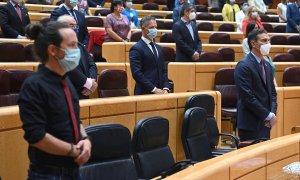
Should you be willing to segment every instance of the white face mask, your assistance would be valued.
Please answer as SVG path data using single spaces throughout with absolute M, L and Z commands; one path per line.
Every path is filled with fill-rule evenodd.
M 247 6 L 244 6 L 243 5 L 242 10 L 246 12 L 249 6 L 245 5 Z
M 235 0 L 229 0 L 230 3 L 233 4 L 235 3 Z
M 272 44 L 269 43 L 261 45 L 260 50 L 260 51 L 263 56 L 268 55 L 269 55 L 270 49 L 271 49 L 271 45 Z
M 194 20 L 196 17 L 196 13 L 195 12 L 191 12 L 189 15 L 189 19 L 192 20 Z
M 252 12 L 251 15 L 252 18 L 254 19 L 258 17 L 258 12 Z

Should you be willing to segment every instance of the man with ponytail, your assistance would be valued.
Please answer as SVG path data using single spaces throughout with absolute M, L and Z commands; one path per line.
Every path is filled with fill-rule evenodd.
M 76 180 L 80 179 L 79 170 L 79 166 L 88 161 L 91 151 L 91 143 L 79 119 L 79 100 L 75 89 L 66 74 L 77 67 L 81 54 L 75 32 L 68 25 L 58 22 L 51 22 L 45 27 L 39 24 L 31 24 L 26 29 L 27 36 L 34 41 L 34 52 L 41 63 L 37 72 L 25 80 L 22 86 L 18 102 L 22 126 L 25 132 L 24 137 L 29 144 L 29 148 L 28 152 L 30 163 L 28 174 L 28 179 L 31 180 L 45 179 L 43 180 L 58 179 L 72 179 Z

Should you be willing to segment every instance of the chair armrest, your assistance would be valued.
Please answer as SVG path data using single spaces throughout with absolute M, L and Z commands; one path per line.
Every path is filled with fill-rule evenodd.
M 255 144 L 261 142 L 269 140 L 268 138 L 259 138 L 261 139 L 251 140 L 246 141 L 242 141 L 239 143 L 239 147 L 241 148 Z
M 219 133 L 219 136 L 224 136 L 231 137 L 234 141 L 237 148 L 238 150 L 239 148 L 239 140 L 235 135 L 226 133 Z
M 197 162 L 194 162 L 189 159 L 185 160 L 183 160 L 176 163 L 169 169 L 165 171 L 164 171 L 159 175 L 163 178 L 164 178 L 180 171 L 186 168 L 191 165 L 195 164 Z

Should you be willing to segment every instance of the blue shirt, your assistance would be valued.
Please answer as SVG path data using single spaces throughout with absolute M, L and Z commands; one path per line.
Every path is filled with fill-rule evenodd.
M 131 8 L 130 10 L 126 9 L 123 10 L 121 14 L 125 15 L 125 17 L 126 15 L 130 23 L 134 23 L 135 27 L 138 28 L 139 24 L 138 15 L 137 11 Z

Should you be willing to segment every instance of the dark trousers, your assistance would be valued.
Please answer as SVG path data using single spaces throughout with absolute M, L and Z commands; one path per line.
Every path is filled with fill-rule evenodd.
M 271 139 L 270 138 L 270 131 L 271 129 L 263 125 L 261 125 L 259 129 L 256 131 L 251 131 L 242 129 L 238 129 L 238 134 L 241 142 L 242 141 L 253 140 L 257 140 L 263 138 Z

